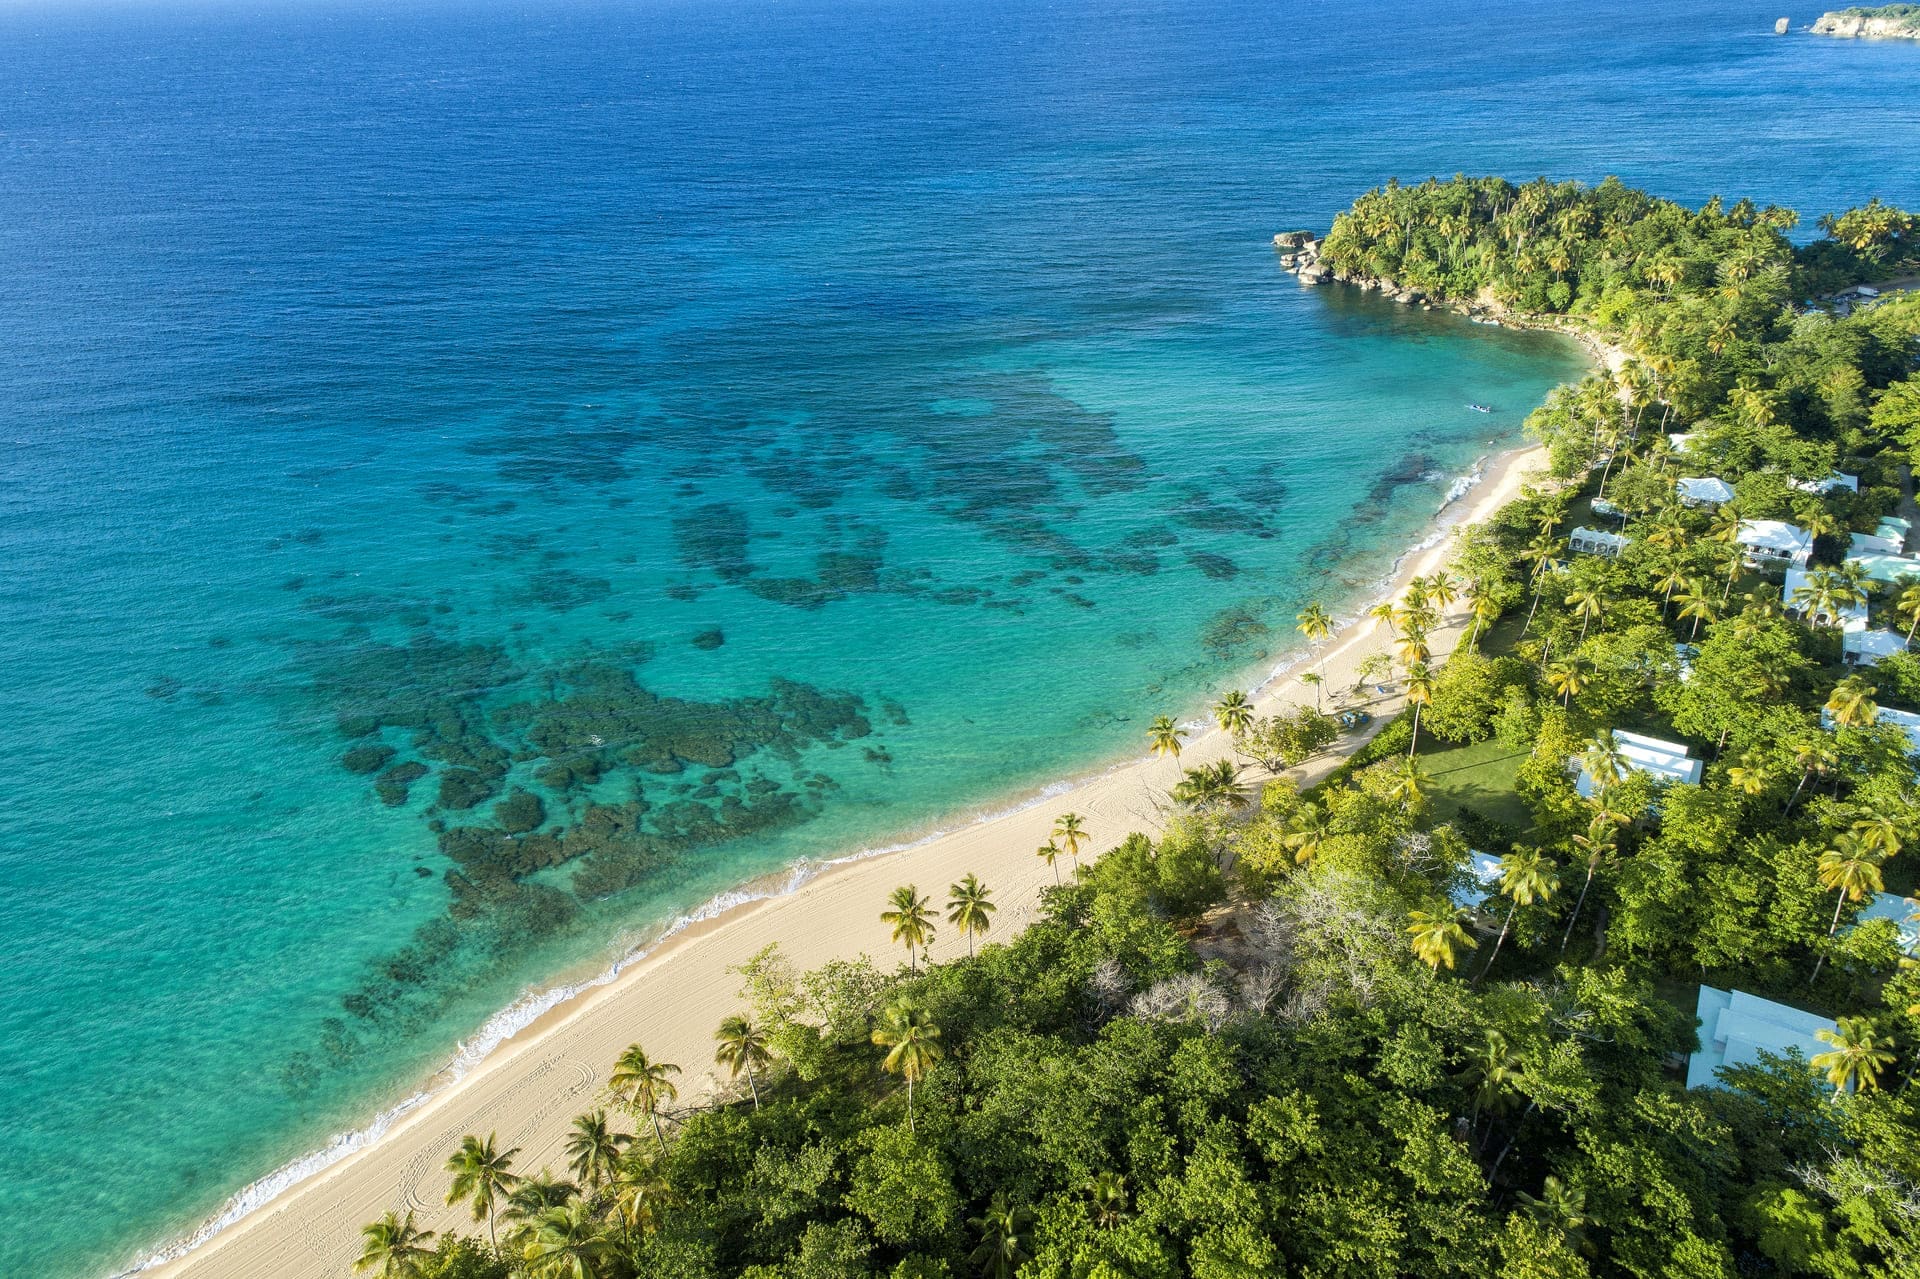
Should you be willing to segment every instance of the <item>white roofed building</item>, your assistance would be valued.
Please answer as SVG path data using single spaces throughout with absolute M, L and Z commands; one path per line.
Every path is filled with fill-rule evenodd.
M 1648 774 L 1660 782 L 1698 784 L 1703 773 L 1703 762 L 1689 757 L 1689 748 L 1682 744 L 1615 729 L 1612 738 L 1628 772 Z M 1591 799 L 1602 788 L 1588 771 L 1582 756 L 1576 755 L 1569 758 L 1569 771 L 1577 773 L 1575 788 L 1582 798 Z
M 1712 477 L 1687 477 L 1676 480 L 1676 490 L 1682 504 L 1691 507 L 1703 507 L 1723 504 L 1734 499 L 1736 491 L 1723 480 Z
M 1804 528 L 1779 520 L 1743 520 L 1740 524 L 1737 539 L 1748 551 L 1747 560 L 1750 565 L 1777 567 L 1786 564 L 1803 566 L 1808 562 L 1814 542 L 1814 535 Z
M 1737 990 L 1725 991 L 1702 984 L 1698 994 L 1696 1015 L 1701 1048 L 1688 1059 L 1687 1087 L 1725 1087 L 1715 1074 L 1718 1068 L 1762 1064 L 1761 1053 L 1784 1057 L 1794 1049 L 1807 1061 L 1830 1050 L 1831 1045 L 1817 1038 L 1819 1030 L 1836 1031 L 1834 1021 Z
M 1872 666 L 1885 657 L 1908 650 L 1907 640 L 1902 634 L 1882 628 L 1862 628 L 1855 630 L 1851 628 L 1842 632 L 1842 658 L 1845 663 L 1856 666 Z
M 1842 489 L 1857 493 L 1859 489 L 1859 480 L 1857 476 L 1834 471 L 1823 480 L 1789 480 L 1790 487 L 1800 491 L 1824 495 Z
M 1920 714 L 1886 707 L 1878 707 L 1874 722 L 1876 726 L 1888 726 L 1900 728 L 1910 740 L 1910 754 L 1920 755 Z M 1830 709 L 1821 707 L 1821 726 L 1831 732 L 1836 726 Z
M 1873 920 L 1887 920 L 1894 923 L 1898 947 L 1909 955 L 1920 954 L 1920 904 L 1913 899 L 1883 892 L 1875 895 L 1854 919 L 1852 927 Z
M 1569 535 L 1569 547 L 1572 553 L 1594 555 L 1606 558 L 1615 558 L 1631 543 L 1631 539 L 1624 535 L 1582 526 L 1574 529 Z
M 1842 604 L 1837 611 L 1813 609 L 1810 601 L 1796 598 L 1808 585 L 1808 573 L 1805 569 L 1789 567 L 1785 573 L 1782 591 L 1782 599 L 1787 612 L 1818 626 L 1837 626 L 1847 633 L 1864 632 L 1869 624 L 1869 611 L 1865 602 Z

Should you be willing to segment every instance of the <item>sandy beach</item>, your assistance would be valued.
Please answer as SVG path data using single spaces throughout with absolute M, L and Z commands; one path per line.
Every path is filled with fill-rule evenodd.
M 902 958 L 878 917 L 890 889 L 908 882 L 941 899 L 947 886 L 971 871 L 992 888 L 1001 908 L 987 941 L 1004 940 L 1032 920 L 1053 873 L 1034 853 L 1063 811 L 1080 813 L 1098 851 L 1135 831 L 1156 832 L 1170 810 L 1166 795 L 1183 768 L 1229 754 L 1227 736 L 1211 729 L 1193 738 L 1180 761 L 1145 757 L 1120 763 L 1018 808 L 898 852 L 832 865 L 791 893 L 747 903 L 680 932 L 612 979 L 557 1006 L 460 1078 L 398 1118 L 376 1138 L 220 1230 L 202 1229 L 196 1245 L 145 1271 L 172 1279 L 342 1279 L 359 1251 L 361 1226 L 391 1209 L 414 1209 L 420 1225 L 439 1231 L 475 1229 L 465 1212 L 445 1206 L 445 1159 L 466 1133 L 497 1133 L 502 1147 L 520 1147 L 517 1169 L 564 1168 L 564 1137 L 574 1115 L 602 1103 L 607 1072 L 621 1049 L 638 1040 L 654 1058 L 682 1064 L 682 1102 L 695 1101 L 714 1084 L 712 1030 L 739 1007 L 740 978 L 729 970 L 772 942 L 802 968 L 864 952 L 886 965 Z M 1544 462 L 1542 451 L 1528 448 L 1491 458 L 1479 483 L 1440 515 L 1443 529 L 1481 520 L 1517 495 Z M 1351 689 L 1359 662 L 1388 646 L 1376 623 L 1363 617 L 1344 626 L 1320 651 L 1295 663 L 1296 671 L 1325 670 L 1327 692 Z M 1442 566 L 1452 539 L 1442 536 L 1402 559 L 1391 588 Z M 1289 673 L 1270 681 L 1257 700 L 1263 714 L 1283 703 L 1311 703 L 1314 693 Z M 1465 615 L 1457 611 L 1430 641 L 1439 658 L 1464 635 Z M 936 963 L 965 954 L 962 938 L 944 930 L 931 951 Z M 1323 776 L 1343 758 L 1336 752 L 1292 772 L 1305 783 Z M 1398 709 L 1399 696 L 1354 700 L 1374 712 L 1376 728 Z M 1338 750 L 1352 751 L 1364 737 L 1344 738 Z

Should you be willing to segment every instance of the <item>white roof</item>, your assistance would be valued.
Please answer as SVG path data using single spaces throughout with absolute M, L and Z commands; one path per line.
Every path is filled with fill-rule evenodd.
M 1676 480 L 1676 489 L 1685 501 L 1717 504 L 1731 501 L 1736 496 L 1733 488 L 1720 479 L 1712 477 L 1687 477 Z
M 1920 714 L 1879 706 L 1875 719 L 1875 726 L 1891 726 L 1903 729 L 1910 742 L 1910 753 L 1920 754 Z M 1831 711 L 1823 706 L 1821 710 L 1821 723 L 1823 728 L 1832 731 L 1835 725 Z
M 1783 582 L 1782 599 L 1789 610 L 1797 613 L 1806 609 L 1806 604 L 1795 599 L 1796 592 L 1808 586 L 1808 571 L 1794 567 L 1786 570 Z M 1841 606 L 1832 620 L 1840 623 L 1843 630 L 1849 632 L 1865 632 L 1869 622 L 1869 608 L 1863 603 L 1853 603 Z
M 1907 649 L 1906 639 L 1901 634 L 1885 629 L 1863 629 L 1847 630 L 1842 635 L 1843 654 L 1853 657 L 1859 664 L 1872 665 L 1882 658 Z
M 1776 551 L 1783 554 L 1794 555 L 1810 551 L 1814 540 L 1813 534 L 1799 526 L 1776 520 L 1742 520 L 1739 528 L 1738 541 L 1748 546 Z
M 1683 433 L 1670 433 L 1667 437 L 1672 450 L 1676 452 L 1686 452 L 1696 433 L 1690 432 Z
M 1888 536 L 1881 534 L 1864 534 L 1856 532 L 1850 534 L 1850 554 L 1855 555 L 1880 554 L 1898 556 L 1904 551 L 1904 536 Z
M 1630 545 L 1631 539 L 1625 535 L 1583 526 L 1573 529 L 1569 535 L 1570 542 L 1586 541 L 1592 543 L 1611 546 L 1617 550 Z
M 1837 1029 L 1832 1020 L 1739 991 L 1724 991 L 1702 984 L 1698 996 L 1696 1016 L 1702 1047 L 1688 1060 L 1687 1087 L 1722 1086 L 1713 1072 L 1721 1066 L 1758 1065 L 1761 1051 L 1782 1057 L 1796 1047 L 1807 1061 L 1829 1049 L 1829 1045 L 1817 1038 L 1817 1031 Z
M 1900 555 L 1869 553 L 1848 554 L 1846 563 L 1859 565 L 1869 579 L 1884 583 L 1894 583 L 1906 577 L 1920 577 L 1920 560 Z
M 1853 926 L 1870 920 L 1887 919 L 1895 924 L 1899 947 L 1910 954 L 1920 952 L 1920 904 L 1913 899 L 1885 892 L 1876 894 L 1855 918 Z
M 1698 784 L 1702 776 L 1703 762 L 1689 758 L 1686 745 L 1615 729 L 1611 735 L 1629 771 L 1649 774 L 1659 781 Z M 1598 788 L 1579 755 L 1570 758 L 1569 767 L 1580 770 L 1575 789 L 1584 798 L 1591 799 Z
M 1805 492 L 1824 494 L 1839 489 L 1844 489 L 1858 493 L 1859 481 L 1857 476 L 1835 471 L 1823 480 L 1789 480 L 1790 487 Z

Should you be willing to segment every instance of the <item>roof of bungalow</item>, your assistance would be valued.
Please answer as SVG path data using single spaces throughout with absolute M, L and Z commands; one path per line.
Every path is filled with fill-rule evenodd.
M 1920 559 L 1890 554 L 1865 553 L 1861 554 L 1849 554 L 1846 558 L 1846 563 L 1859 565 L 1869 579 L 1879 582 L 1892 584 L 1906 577 L 1920 578 Z
M 1866 603 L 1856 602 L 1841 605 L 1834 615 L 1823 614 L 1809 619 L 1824 623 L 1838 623 L 1845 632 L 1858 633 L 1867 631 L 1870 614 Z M 1808 585 L 1808 572 L 1799 568 L 1787 568 L 1784 577 L 1781 597 L 1789 611 L 1797 614 L 1807 611 L 1807 603 L 1796 600 L 1796 594 Z
M 1875 895 L 1854 919 L 1852 927 L 1871 920 L 1889 920 L 1895 925 L 1897 945 L 1908 954 L 1920 954 L 1920 901 L 1883 892 Z
M 1581 526 L 1572 530 L 1569 535 L 1570 549 L 1589 553 L 1610 551 L 1615 555 L 1631 543 L 1631 538 L 1618 533 Z
M 1879 536 L 1890 536 L 1889 529 L 1897 530 L 1899 534 L 1903 536 L 1912 531 L 1913 525 L 1911 521 L 1901 517 L 1884 515 L 1879 518 Z
M 1499 858 L 1478 850 L 1469 850 L 1469 862 L 1466 870 L 1473 883 L 1453 889 L 1450 894 L 1453 904 L 1464 909 L 1476 909 L 1486 901 L 1495 885 L 1499 883 L 1502 872 Z
M 1900 728 L 1908 737 L 1910 744 L 1910 753 L 1920 754 L 1920 714 L 1886 707 L 1878 707 L 1875 719 L 1875 726 L 1890 726 Z M 1823 706 L 1821 710 L 1821 726 L 1831 732 L 1835 727 L 1832 711 Z
M 1684 477 L 1676 480 L 1676 488 L 1682 500 L 1690 503 L 1719 504 L 1734 500 L 1735 490 L 1723 480 L 1713 477 Z
M 1760 1052 L 1783 1056 L 1795 1048 L 1809 1061 L 1830 1047 L 1816 1036 L 1818 1031 L 1836 1029 L 1834 1021 L 1737 990 L 1725 991 L 1702 984 L 1699 991 L 1696 1010 L 1701 1048 L 1688 1059 L 1687 1087 L 1725 1087 L 1714 1073 L 1721 1067 L 1760 1064 Z
M 1854 555 L 1878 554 L 1898 556 L 1904 551 L 1904 535 L 1888 536 L 1882 533 L 1868 534 L 1856 532 L 1850 534 L 1849 554 Z
M 1821 494 L 1829 493 L 1837 489 L 1845 489 L 1857 493 L 1859 489 L 1859 477 L 1833 470 L 1824 480 L 1789 480 L 1790 487 L 1800 491 Z
M 1785 556 L 1795 556 L 1810 552 L 1815 536 L 1804 528 L 1778 520 L 1741 520 L 1736 540 L 1752 548 L 1773 551 Z
M 1859 665 L 1874 665 L 1882 658 L 1907 650 L 1907 641 L 1903 635 L 1887 629 L 1863 627 L 1859 629 L 1845 629 L 1842 635 L 1843 658 Z
M 1691 442 L 1697 433 L 1693 432 L 1683 432 L 1681 433 L 1669 433 L 1667 438 L 1671 449 L 1676 452 L 1686 452 Z
M 1691 759 L 1685 745 L 1616 729 L 1612 733 L 1615 744 L 1629 771 L 1649 774 L 1660 781 L 1696 784 L 1701 780 L 1703 761 Z M 1583 798 L 1591 799 L 1597 788 L 1580 755 L 1569 759 L 1569 769 L 1579 769 L 1575 788 Z

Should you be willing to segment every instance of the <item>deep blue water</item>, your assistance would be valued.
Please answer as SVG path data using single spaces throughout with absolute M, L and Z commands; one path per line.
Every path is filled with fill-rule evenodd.
M 1138 746 L 1142 725 L 1281 657 L 1301 601 L 1354 602 L 1429 521 L 1447 488 L 1583 360 L 1567 345 L 1300 287 L 1274 266 L 1272 232 L 1319 225 L 1368 185 L 1460 171 L 1624 179 L 1693 203 L 1719 191 L 1822 213 L 1876 195 L 1920 203 L 1920 46 L 1772 38 L 1758 5 L 1075 3 L 796 3 L 0 8 L 0 696 L 8 731 L 0 768 L 0 1220 L 0 1274 L 95 1276 L 195 1224 L 237 1189 L 406 1093 L 521 991 L 602 963 L 674 912 L 785 863 L 908 836 Z M 410 788 L 341 766 L 353 747 L 362 765 L 424 767 Z M 532 839 L 437 834 L 540 820 Z

